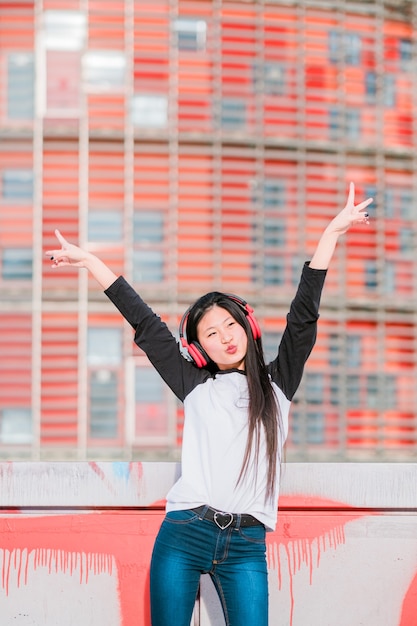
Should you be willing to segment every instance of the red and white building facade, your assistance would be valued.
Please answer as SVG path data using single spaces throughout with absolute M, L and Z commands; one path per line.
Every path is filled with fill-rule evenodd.
M 201 293 L 215 289 L 238 293 L 252 304 L 262 326 L 267 356 L 274 353 L 304 260 L 310 257 L 322 229 L 345 201 L 349 181 L 355 181 L 358 197 L 374 196 L 369 227 L 352 230 L 337 249 L 323 295 L 318 339 L 292 410 L 287 460 L 409 460 L 417 452 L 417 254 L 417 9 L 413 1 L 353 0 L 290 1 L 152 0 L 0 0 L 0 457 L 6 459 L 177 458 L 181 437 L 182 410 L 132 340 L 132 332 L 87 273 L 69 270 L 53 271 L 43 252 L 55 246 L 55 227 L 70 240 L 93 250 L 134 285 L 176 333 L 183 310 Z

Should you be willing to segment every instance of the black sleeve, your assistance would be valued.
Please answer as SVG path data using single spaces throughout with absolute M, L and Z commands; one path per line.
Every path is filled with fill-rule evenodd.
M 202 382 L 210 375 L 207 371 L 199 369 L 182 355 L 178 343 L 166 325 L 142 299 L 123 277 L 118 277 L 114 283 L 104 292 L 135 331 L 134 341 L 146 354 L 150 361 L 164 380 L 179 399 L 183 400 L 193 387 Z
M 299 285 L 287 317 L 287 324 L 280 343 L 277 357 L 269 366 L 272 379 L 277 383 L 288 399 L 292 399 L 301 381 L 305 364 L 311 352 L 316 340 L 317 330 L 317 321 L 319 317 L 319 308 L 321 295 L 327 270 L 321 270 L 311 269 L 307 262 L 303 268 Z

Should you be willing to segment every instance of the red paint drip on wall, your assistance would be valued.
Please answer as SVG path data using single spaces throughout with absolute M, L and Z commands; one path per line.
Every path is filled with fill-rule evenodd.
M 1 585 L 8 594 L 12 568 L 17 574 L 18 585 L 27 584 L 30 578 L 30 570 L 45 566 L 52 575 L 55 570 L 80 575 L 80 583 L 87 583 L 90 572 L 115 574 L 117 577 L 120 606 L 121 626 L 133 626 L 139 623 L 144 626 L 150 626 L 148 590 L 148 572 L 154 538 L 161 522 L 163 511 L 142 513 L 99 513 L 40 517 L 32 515 L 26 516 L 0 518 L 0 548 L 3 552 L 3 562 L 1 574 Z
M 113 556 L 105 554 L 90 554 L 43 548 L 30 550 L 15 549 L 11 552 L 3 549 L 3 560 L 1 578 L 2 584 L 7 596 L 9 592 L 9 582 L 12 568 L 17 573 L 17 587 L 28 583 L 29 569 L 35 571 L 40 568 L 46 568 L 49 574 L 61 572 L 73 575 L 78 572 L 80 584 L 88 584 L 89 573 L 98 574 L 105 573 L 112 575 L 115 568 Z
M 60 571 L 79 576 L 80 583 L 87 583 L 90 573 L 113 573 L 117 576 L 120 604 L 121 626 L 150 626 L 149 599 L 149 566 L 154 540 L 164 514 L 163 509 L 148 509 L 144 512 L 136 511 L 119 512 L 115 511 L 62 515 L 32 516 L 20 516 L 10 515 L 0 518 L 0 547 L 3 551 L 3 564 L 1 574 L 1 585 L 8 594 L 12 569 L 17 573 L 17 585 L 28 584 L 32 568 L 46 567 L 51 574 Z M 293 619 L 294 596 L 293 578 L 303 565 L 309 568 L 310 583 L 312 582 L 314 569 L 319 567 L 322 553 L 327 550 L 336 548 L 345 541 L 344 528 L 347 523 L 369 513 L 350 510 L 344 505 L 333 502 L 309 499 L 309 512 L 300 509 L 300 501 L 305 508 L 305 499 L 282 498 L 280 502 L 281 511 L 276 532 L 268 534 L 268 568 L 276 571 L 278 584 L 281 589 L 283 578 L 284 557 L 289 578 L 291 601 L 290 624 Z M 400 626 L 414 626 L 405 612 L 404 620 Z M 410 593 L 411 603 L 416 593 L 415 588 Z
M 285 554 L 286 566 L 288 574 L 290 599 L 290 607 L 289 624 L 293 624 L 294 600 L 294 577 L 304 564 L 309 570 L 310 585 L 313 582 L 313 570 L 319 567 L 322 553 L 330 549 L 334 550 L 345 541 L 344 527 L 347 523 L 364 515 L 353 508 L 347 510 L 345 505 L 333 501 L 308 497 L 308 511 L 306 511 L 306 500 L 304 496 L 294 497 L 280 497 L 278 521 L 275 532 L 267 535 L 267 549 L 268 569 L 277 572 L 278 588 L 282 588 L 283 577 L 282 568 L 282 553 Z
M 136 510 L 98 512 L 63 515 L 18 515 L 19 509 L 1 508 L 0 527 L 0 554 L 3 558 L 0 574 L 0 585 L 8 595 L 11 585 L 19 586 L 29 584 L 31 572 L 39 568 L 46 568 L 50 575 L 61 572 L 79 577 L 80 584 L 88 584 L 90 574 L 104 573 L 116 576 L 120 603 L 120 626 L 149 626 L 149 564 L 154 540 L 164 514 L 164 500 L 148 506 L 144 512 Z M 313 584 L 314 570 L 319 568 L 323 553 L 329 550 L 335 550 L 345 542 L 345 524 L 371 513 L 357 510 L 342 503 L 301 495 L 297 497 L 281 497 L 279 505 L 280 511 L 276 532 L 268 534 L 267 553 L 269 570 L 276 572 L 278 588 L 282 588 L 285 578 L 289 580 L 290 610 L 289 623 L 293 623 L 294 597 L 294 577 L 304 567 L 308 568 L 310 584 Z M 143 469 L 140 463 L 114 465 L 110 477 L 98 463 L 90 462 L 90 467 L 111 494 L 115 494 L 118 487 L 111 478 L 115 477 L 131 481 L 141 495 L 142 489 Z M 404 598 L 400 626 L 417 626 L 416 610 L 417 602 L 417 573 Z M 13 480 L 13 463 L 0 465 L 0 477 L 7 486 Z
M 401 620 L 399 626 L 417 626 L 417 574 L 416 574 L 408 590 L 404 599 L 401 616 Z

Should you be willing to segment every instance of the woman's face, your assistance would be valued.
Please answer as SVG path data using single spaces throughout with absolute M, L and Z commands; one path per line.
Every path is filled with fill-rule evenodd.
M 245 330 L 232 316 L 227 310 L 217 305 L 213 305 L 203 316 L 199 322 L 197 328 L 197 334 L 198 340 L 201 346 L 213 362 L 215 362 L 220 370 L 235 369 L 244 369 L 245 360 L 248 342 Z

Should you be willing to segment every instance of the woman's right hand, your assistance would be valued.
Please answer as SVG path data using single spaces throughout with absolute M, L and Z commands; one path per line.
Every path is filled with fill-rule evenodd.
M 50 250 L 45 253 L 49 257 L 52 262 L 52 267 L 63 267 L 67 266 L 79 268 L 86 268 L 103 288 L 106 289 L 117 279 L 117 275 L 102 261 L 95 255 L 75 245 L 68 242 L 62 235 L 59 230 L 55 230 L 55 234 L 58 240 L 61 245 L 61 249 Z
M 55 234 L 58 240 L 61 245 L 61 249 L 50 250 L 45 253 L 49 257 L 52 262 L 52 267 L 64 266 L 81 267 L 87 267 L 87 261 L 92 255 L 88 252 L 77 246 L 68 242 L 62 235 L 59 230 L 55 230 Z

